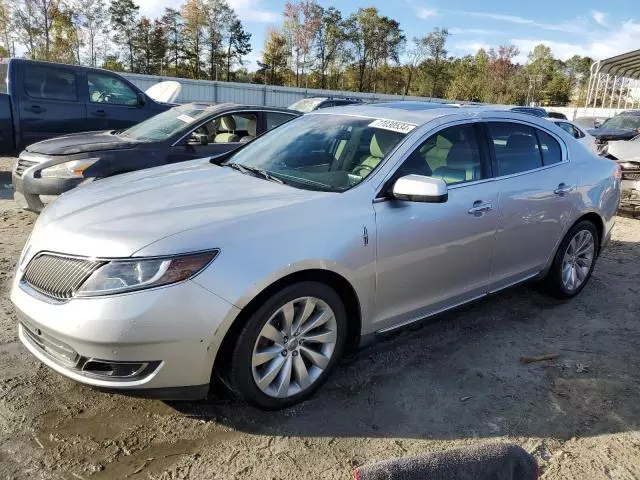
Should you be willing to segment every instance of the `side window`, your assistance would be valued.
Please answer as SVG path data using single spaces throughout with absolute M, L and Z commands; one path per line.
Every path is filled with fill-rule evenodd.
M 25 92 L 29 97 L 47 99 L 69 101 L 78 101 L 75 74 L 71 71 L 54 67 L 33 65 L 25 64 L 24 79 L 24 86 Z
M 266 122 L 266 132 L 294 118 L 292 115 L 287 114 L 283 113 L 269 112 L 265 112 Z
M 87 76 L 90 102 L 94 103 L 129 106 L 136 106 L 138 103 L 138 97 L 136 92 L 127 84 L 121 80 L 113 76 L 109 75 L 93 73 L 88 73 Z
M 498 165 L 499 175 L 504 176 L 532 170 L 542 166 L 542 161 L 534 128 L 521 124 L 513 122 L 489 122 L 488 126 Z
M 246 142 L 252 140 L 256 135 L 257 117 L 255 113 L 238 113 L 236 114 L 228 114 L 217 117 L 196 129 L 188 140 L 188 144 L 193 145 L 205 145 L 209 143 L 231 143 Z
M 575 138 L 580 139 L 580 138 L 584 138 L 585 136 L 584 132 L 583 132 L 578 128 L 574 126 L 572 126 L 574 133 Z
M 571 124 L 564 122 L 557 122 L 557 125 L 568 133 L 575 137 L 575 130 Z
M 483 166 L 481 153 L 475 127 L 469 124 L 464 124 L 446 128 L 431 136 L 416 149 L 412 153 L 399 168 L 397 173 L 401 176 L 415 174 L 440 178 L 450 185 L 483 179 L 488 177 L 486 170 Z
M 536 130 L 538 137 L 544 165 L 550 165 L 562 162 L 562 152 L 559 143 L 550 135 L 536 128 Z

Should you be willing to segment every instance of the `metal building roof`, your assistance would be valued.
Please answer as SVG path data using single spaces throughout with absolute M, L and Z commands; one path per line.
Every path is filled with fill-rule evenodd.
M 640 49 L 638 49 L 599 61 L 599 67 L 598 72 L 604 74 L 609 74 L 634 79 L 636 80 L 640 79 Z

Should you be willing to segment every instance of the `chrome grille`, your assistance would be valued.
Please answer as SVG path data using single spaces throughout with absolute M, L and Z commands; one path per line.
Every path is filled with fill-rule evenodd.
M 74 293 L 92 273 L 102 266 L 106 262 L 47 254 L 40 254 L 33 258 L 27 266 L 22 280 L 39 293 L 57 300 L 66 300 L 72 297 Z
M 22 176 L 25 170 L 37 164 L 38 162 L 22 159 L 18 159 L 15 169 L 15 173 L 18 177 Z

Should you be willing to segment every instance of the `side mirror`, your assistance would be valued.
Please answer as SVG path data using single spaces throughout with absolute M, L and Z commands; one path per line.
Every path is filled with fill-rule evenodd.
M 138 93 L 137 98 L 137 105 L 138 107 L 142 107 L 144 106 L 146 102 L 146 98 L 144 94 L 142 93 Z
M 447 184 L 441 179 L 413 174 L 400 177 L 393 185 L 392 194 L 395 199 L 407 201 L 431 203 L 442 203 L 447 201 L 448 197 L 448 191 Z

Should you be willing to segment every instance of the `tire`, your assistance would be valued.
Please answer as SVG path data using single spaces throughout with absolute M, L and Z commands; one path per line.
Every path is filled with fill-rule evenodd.
M 344 351 L 347 334 L 347 320 L 345 307 L 338 294 L 326 284 L 307 281 L 288 286 L 273 295 L 252 314 L 240 332 L 233 348 L 227 374 L 230 388 L 245 401 L 260 408 L 271 410 L 285 408 L 300 402 L 312 395 L 327 378 Z M 292 328 L 287 331 L 285 311 L 290 312 L 289 318 L 293 318 Z M 305 329 L 320 321 L 324 322 L 304 333 Z M 300 321 L 308 310 L 310 312 L 305 322 Z M 271 380 L 270 372 L 278 370 L 277 375 Z M 288 373 L 290 382 L 284 381 Z M 254 362 L 264 362 L 254 367 Z M 273 337 L 278 337 L 278 343 L 274 342 Z M 270 357 L 267 362 L 262 354 Z M 275 330 L 267 327 L 268 322 Z M 290 332 L 291 338 L 284 334 Z M 293 306 L 287 311 L 287 305 Z
M 579 294 L 588 282 L 594 269 L 599 249 L 599 237 L 598 232 L 594 224 L 587 220 L 583 220 L 574 225 L 567 233 L 559 246 L 550 269 L 547 275 L 543 281 L 545 291 L 556 298 L 565 299 L 571 298 Z M 572 241 L 575 239 L 578 243 L 573 246 L 579 245 L 580 239 L 590 239 L 592 240 L 592 248 L 590 265 L 586 270 L 585 257 L 580 255 L 572 255 Z M 573 267 L 577 273 L 575 278 L 580 280 L 579 284 L 571 288 L 563 278 L 563 268 L 566 273 L 568 268 L 571 272 L 571 264 L 567 265 L 565 262 L 565 256 L 573 257 Z M 589 250 L 585 245 L 585 252 Z M 579 278 L 582 271 L 583 278 Z

